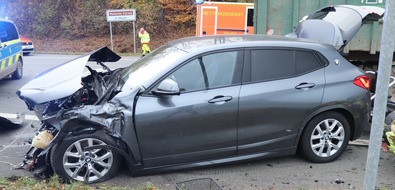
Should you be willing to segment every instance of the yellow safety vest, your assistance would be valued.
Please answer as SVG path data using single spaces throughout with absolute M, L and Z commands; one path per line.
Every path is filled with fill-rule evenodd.
M 141 40 L 141 43 L 144 44 L 145 43 L 149 43 L 150 41 L 150 37 L 148 32 L 146 31 L 145 30 L 144 34 L 143 34 L 139 32 L 139 34 L 138 34 Z

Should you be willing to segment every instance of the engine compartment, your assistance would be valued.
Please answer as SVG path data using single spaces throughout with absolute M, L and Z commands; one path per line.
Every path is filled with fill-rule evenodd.
M 119 82 L 119 78 L 118 74 L 122 69 L 120 68 L 113 71 L 109 70 L 105 72 L 98 72 L 87 65 L 86 67 L 90 72 L 91 74 L 82 78 L 81 81 L 82 87 L 80 89 L 70 96 L 35 105 L 33 108 L 36 114 L 40 119 L 44 116 L 50 116 L 56 114 L 60 110 L 64 110 L 81 107 L 85 105 L 96 105 L 102 103 L 106 100 L 110 99 L 116 95 L 112 89 L 115 89 Z

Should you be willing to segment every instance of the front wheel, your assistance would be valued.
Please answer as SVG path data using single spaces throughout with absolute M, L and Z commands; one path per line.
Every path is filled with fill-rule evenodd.
M 64 180 L 68 182 L 75 180 L 87 183 L 94 183 L 104 181 L 114 176 L 118 170 L 121 161 L 120 156 L 113 151 L 107 148 L 100 148 L 86 151 L 85 148 L 96 145 L 108 145 L 115 146 L 116 144 L 112 138 L 103 132 L 97 131 L 90 134 L 84 134 L 76 136 L 70 136 L 66 137 L 60 142 L 54 146 L 51 152 L 51 164 L 54 171 L 57 174 Z
M 334 160 L 340 156 L 344 151 L 349 142 L 350 136 L 350 127 L 348 122 L 343 115 L 335 112 L 327 112 L 319 115 L 312 119 L 308 124 L 301 138 L 301 150 L 305 157 L 310 161 L 320 163 L 329 162 Z
M 19 58 L 16 64 L 17 64 L 17 68 L 16 69 L 12 75 L 12 79 L 21 79 L 23 74 L 23 64 L 20 58 Z

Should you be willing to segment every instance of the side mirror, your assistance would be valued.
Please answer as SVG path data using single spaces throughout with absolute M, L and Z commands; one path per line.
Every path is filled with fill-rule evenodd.
M 178 83 L 173 80 L 168 78 L 164 80 L 158 85 L 157 90 L 152 91 L 153 94 L 158 95 L 180 95 L 180 89 L 178 85 Z

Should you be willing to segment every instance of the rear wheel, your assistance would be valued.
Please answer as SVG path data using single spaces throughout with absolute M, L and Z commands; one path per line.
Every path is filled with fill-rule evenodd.
M 94 145 L 109 145 L 116 146 L 115 141 L 105 133 L 100 131 L 97 131 L 91 134 L 84 134 L 76 136 L 69 136 L 64 139 L 53 147 L 51 154 L 51 164 L 54 171 L 57 174 L 64 180 L 68 182 L 75 180 L 87 183 L 94 183 L 104 181 L 114 176 L 118 171 L 121 160 L 120 156 L 113 151 L 107 148 L 100 148 L 88 151 L 84 149 Z
M 344 151 L 349 142 L 350 134 L 350 128 L 348 122 L 343 115 L 335 112 L 327 112 L 319 115 L 312 119 L 308 124 L 302 136 L 301 143 L 301 150 L 304 155 L 309 161 L 321 163 L 325 162 L 329 162 L 334 160 L 340 156 Z
M 17 68 L 16 69 L 12 75 L 12 78 L 15 79 L 21 79 L 23 74 L 23 65 L 21 59 L 19 58 L 16 64 L 17 64 Z

